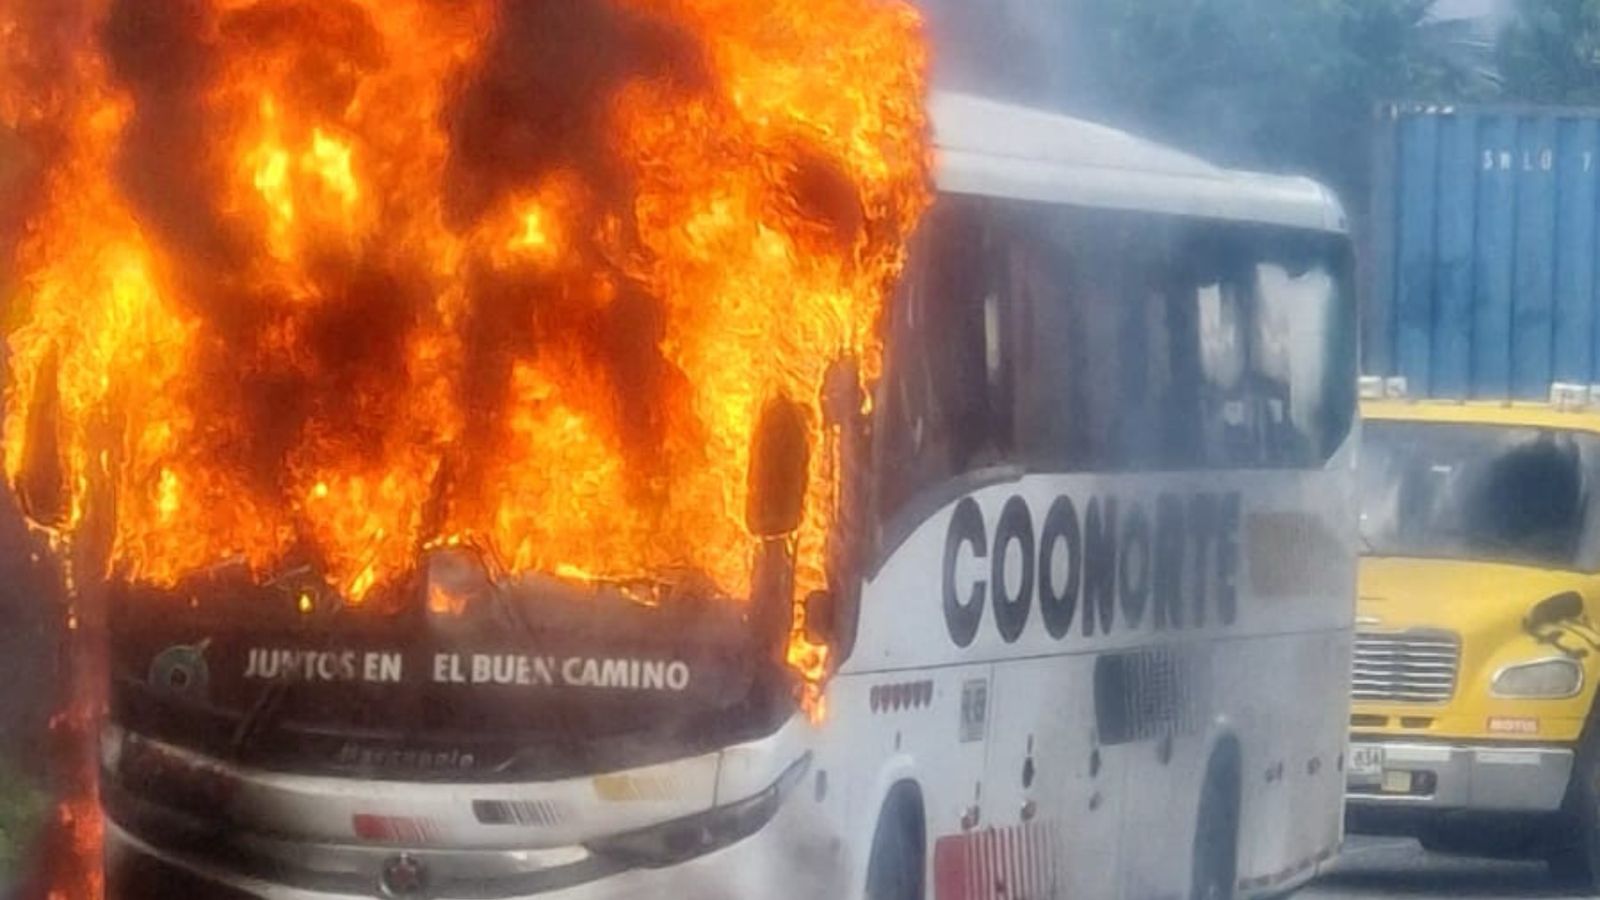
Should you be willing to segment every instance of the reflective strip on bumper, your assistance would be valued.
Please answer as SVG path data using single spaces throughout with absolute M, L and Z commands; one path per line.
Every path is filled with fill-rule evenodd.
M 1518 812 L 1552 812 L 1560 809 L 1575 761 L 1571 749 L 1542 747 L 1480 747 L 1414 743 L 1353 741 L 1351 759 L 1359 748 L 1380 747 L 1383 753 L 1382 772 L 1374 773 L 1347 772 L 1347 797 L 1351 804 L 1361 805 Z
M 737 900 L 768 896 L 776 884 L 805 900 L 824 900 L 848 895 L 844 877 L 848 871 L 832 834 L 817 831 L 817 818 L 802 803 L 785 803 L 777 818 L 760 834 L 687 862 L 661 869 L 637 868 L 585 883 L 532 892 L 496 891 L 493 886 L 477 885 L 467 892 L 441 890 L 427 895 L 440 898 L 473 897 L 503 900 L 630 900 L 642 897 L 676 897 L 697 900 Z M 108 821 L 106 831 L 109 878 L 114 882 L 124 867 L 142 861 L 160 868 L 159 888 L 180 884 L 181 892 L 166 890 L 150 896 L 239 898 L 247 900 L 370 900 L 383 895 L 375 877 L 356 890 L 316 886 L 293 886 L 239 873 L 219 864 L 152 846 Z

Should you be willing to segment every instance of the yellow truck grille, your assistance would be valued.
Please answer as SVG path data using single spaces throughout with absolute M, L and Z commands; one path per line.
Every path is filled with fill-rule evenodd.
M 1459 661 L 1460 641 L 1455 634 L 1433 631 L 1413 631 L 1400 633 L 1358 633 L 1355 640 L 1352 696 L 1356 701 L 1429 703 L 1448 701 L 1453 694 Z

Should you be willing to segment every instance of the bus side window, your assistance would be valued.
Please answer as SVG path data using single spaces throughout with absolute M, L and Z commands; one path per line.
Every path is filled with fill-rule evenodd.
M 1317 245 L 1302 239 L 1261 240 L 1261 257 L 1255 266 L 1254 291 L 1258 301 L 1251 356 L 1260 387 L 1268 402 L 1279 402 L 1282 411 L 1269 410 L 1268 464 L 1294 467 L 1317 466 L 1337 449 L 1349 432 L 1353 416 L 1355 374 L 1347 362 L 1355 333 L 1348 292 L 1340 282 L 1339 272 Z
M 1011 310 L 1001 274 L 1001 262 L 988 202 L 949 198 L 929 214 L 893 313 L 882 409 L 877 429 L 880 450 L 877 462 L 880 521 L 888 520 L 919 494 L 976 469 L 1008 463 L 1013 453 Z
M 1251 305 L 1249 296 L 1236 282 L 1219 278 L 1214 281 L 1204 280 L 1194 288 L 1200 322 L 1198 335 L 1202 360 L 1204 421 L 1208 423 L 1203 444 L 1205 460 L 1214 468 L 1231 468 L 1256 465 L 1260 459 L 1257 437 L 1257 408 L 1252 388 L 1253 376 L 1249 360 Z
M 1297 235 L 1218 222 L 1002 201 L 944 198 L 927 222 L 894 313 L 879 432 L 879 523 L 919 494 L 971 471 L 1018 462 L 1037 472 L 1102 472 L 1309 467 L 1320 466 L 1348 435 L 1353 415 L 1353 376 L 1345 349 L 1354 332 L 1344 262 L 1328 254 L 1329 245 Z
M 1028 324 L 1021 340 L 1018 397 L 1019 440 L 1025 458 L 1034 469 L 1057 471 L 1122 471 L 1193 467 L 1200 420 L 1198 385 L 1200 363 L 1195 332 L 1199 322 L 1192 299 L 1173 278 L 1172 226 L 1165 220 L 1054 207 L 1037 211 L 1030 228 L 1021 229 L 1011 249 L 1016 315 Z
M 1354 329 L 1346 286 L 1341 283 L 1338 261 L 1329 259 L 1318 245 L 1302 239 L 1229 226 L 1201 226 L 1187 254 L 1200 323 L 1198 333 L 1206 417 L 1206 455 L 1212 466 L 1230 468 L 1297 468 L 1318 466 L 1334 452 L 1349 432 L 1354 410 L 1354 371 L 1344 362 Z
M 1162 415 L 1164 456 L 1162 461 L 1167 467 L 1194 468 L 1207 466 L 1203 438 L 1205 420 L 1202 405 L 1204 379 L 1200 327 L 1200 312 L 1192 286 L 1184 281 L 1175 266 L 1169 268 L 1163 295 L 1167 325 L 1166 356 L 1168 363 L 1167 403 Z
M 1007 244 L 1007 278 L 1017 321 L 1016 411 L 1018 450 L 1023 463 L 1036 470 L 1060 470 L 1086 455 L 1083 420 L 1088 414 L 1082 380 L 1075 375 L 1086 369 L 1079 349 L 1086 331 L 1069 298 L 1081 289 L 1071 278 L 1077 259 L 1063 248 L 1040 238 L 1041 228 L 1018 221 Z
M 1124 242 L 1128 248 L 1118 304 L 1123 311 L 1123 347 L 1119 361 L 1124 373 L 1120 400 L 1123 429 L 1118 454 L 1128 469 L 1190 469 L 1205 463 L 1195 450 L 1200 422 L 1198 383 L 1198 356 L 1193 293 L 1175 277 L 1174 228 L 1163 220 L 1143 225 Z
M 1120 442 L 1119 385 L 1124 377 L 1118 365 L 1125 335 L 1118 299 L 1120 267 L 1115 264 L 1118 238 L 1104 229 L 1106 222 L 1087 221 L 1082 213 L 1048 205 L 1021 211 L 1014 219 L 1013 237 L 1008 245 L 1013 302 L 1026 329 L 1019 333 L 1020 361 L 1016 396 L 1019 450 L 1024 461 L 1033 471 L 1087 471 L 1096 468 Z

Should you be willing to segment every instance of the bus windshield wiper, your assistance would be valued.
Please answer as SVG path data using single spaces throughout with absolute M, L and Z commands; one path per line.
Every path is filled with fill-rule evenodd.
M 236 754 L 252 743 L 258 735 L 264 732 L 275 724 L 296 681 L 291 677 L 284 677 L 267 684 L 238 724 L 230 740 L 230 745 Z M 302 566 L 277 576 L 265 583 L 269 586 L 294 577 L 308 574 L 313 570 L 308 566 Z M 316 646 L 316 651 L 325 651 L 332 642 L 337 630 L 330 628 L 319 629 L 322 640 Z M 347 606 L 341 599 L 328 613 L 327 620 L 332 620 L 342 615 Z

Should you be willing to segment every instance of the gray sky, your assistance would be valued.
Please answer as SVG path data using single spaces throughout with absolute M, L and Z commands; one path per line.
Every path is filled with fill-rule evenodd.
M 1485 17 L 1499 19 L 1510 13 L 1515 0 L 1438 0 L 1434 13 L 1441 18 L 1472 18 Z

